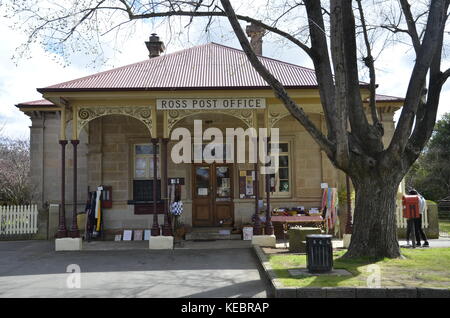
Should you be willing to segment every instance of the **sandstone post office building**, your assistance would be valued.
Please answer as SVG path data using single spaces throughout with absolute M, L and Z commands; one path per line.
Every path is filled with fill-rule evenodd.
M 152 229 L 166 226 L 165 205 L 167 178 L 175 178 L 183 182 L 181 197 L 184 204 L 183 223 L 195 229 L 222 226 L 239 227 L 252 222 L 257 199 L 270 200 L 270 207 L 303 206 L 307 209 L 320 207 L 322 194 L 321 183 L 340 189 L 345 188 L 345 175 L 336 169 L 304 129 L 288 112 L 265 82 L 252 67 L 243 51 L 214 43 L 197 46 L 170 54 L 163 53 L 163 43 L 154 34 L 147 43 L 150 58 L 144 61 L 47 87 L 37 89 L 43 96 L 42 100 L 21 103 L 16 106 L 31 118 L 31 178 L 37 194 L 37 203 L 42 206 L 59 204 L 66 218 L 67 235 L 71 235 L 72 211 L 84 211 L 88 190 L 93 191 L 100 185 L 111 187 L 111 207 L 104 209 L 104 233 L 116 234 L 125 229 Z M 254 164 L 238 163 L 231 164 L 205 163 L 174 164 L 170 157 L 171 150 L 176 141 L 170 140 L 171 132 L 179 126 L 193 130 L 194 120 L 202 120 L 203 129 L 210 127 L 225 128 L 280 128 L 280 167 L 270 191 L 266 192 L 266 178 L 258 173 Z M 315 124 L 325 130 L 325 124 L 314 70 L 261 56 L 260 60 L 283 84 L 294 99 L 308 114 Z M 390 140 L 394 128 L 393 113 L 402 106 L 403 99 L 377 95 L 379 111 L 385 128 L 385 143 Z M 252 176 L 254 182 L 253 193 L 242 191 L 241 176 Z M 157 158 L 156 189 L 153 193 L 154 159 Z M 367 86 L 361 85 L 361 91 L 365 100 L 369 95 Z M 261 54 L 261 41 L 253 41 Z M 191 107 L 179 107 L 180 103 L 187 103 Z M 221 107 L 209 107 L 214 103 L 220 103 Z M 157 199 L 155 205 L 153 198 L 155 191 Z M 154 214 L 155 208 L 157 212 L 156 226 Z M 230 182 L 221 182 L 224 176 Z

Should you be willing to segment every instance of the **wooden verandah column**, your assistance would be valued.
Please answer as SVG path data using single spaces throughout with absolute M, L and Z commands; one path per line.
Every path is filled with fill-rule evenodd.
M 79 143 L 79 140 L 75 139 L 77 140 L 71 140 L 71 142 L 73 146 L 73 205 L 72 220 L 72 224 L 69 232 L 69 236 L 73 238 L 77 238 L 80 237 L 79 228 L 78 229 L 77 218 L 77 147 Z
M 260 198 L 259 191 L 259 166 L 258 162 L 259 158 L 259 152 L 258 121 L 258 115 L 257 111 L 253 111 L 253 127 L 255 130 L 256 135 L 254 139 L 255 144 L 255 150 L 256 152 L 255 157 L 256 159 L 254 164 L 255 184 L 254 192 L 255 198 L 255 207 L 253 231 L 253 235 L 263 235 L 262 231 L 261 222 L 259 215 L 259 196 Z
M 77 214 L 77 179 L 78 175 L 77 168 L 77 148 L 80 142 L 78 139 L 78 110 L 76 106 L 73 106 L 72 111 L 72 138 L 71 143 L 73 147 L 73 203 L 72 218 L 72 222 L 70 230 L 68 234 L 71 238 L 76 238 L 80 237 L 78 225 Z
M 157 206 L 157 182 L 158 184 L 157 175 L 157 167 L 158 169 L 157 160 L 157 147 L 159 147 L 160 159 L 162 164 L 162 159 L 161 157 L 162 153 L 161 148 L 159 144 L 157 124 L 157 118 L 156 105 L 154 105 L 150 108 L 151 114 L 151 118 L 153 118 L 151 129 L 151 139 L 153 151 L 153 184 L 152 188 L 153 210 L 153 224 L 151 230 L 151 236 L 161 236 L 161 231 L 158 219 Z M 162 170 L 161 172 L 161 187 L 162 185 Z
M 268 173 L 268 169 L 266 169 L 265 180 L 266 204 L 266 220 L 264 232 L 265 235 L 274 235 L 274 229 L 273 225 L 271 221 L 270 198 L 270 176 Z M 264 114 L 264 124 L 266 129 L 267 129 L 265 141 L 266 143 L 266 153 L 263 155 L 269 156 L 271 149 L 270 145 L 271 139 L 271 128 L 273 127 L 273 123 L 271 119 L 271 115 L 269 111 L 269 107 L 266 107 Z M 266 163 L 266 168 L 270 166 L 270 162 Z
M 58 230 L 54 237 L 58 238 L 62 238 L 67 237 L 67 232 L 65 216 L 65 148 L 67 144 L 66 135 L 66 116 L 65 105 L 61 108 L 60 117 L 60 138 L 59 143 L 61 146 L 61 187 L 60 198 L 59 219 Z
M 169 220 L 169 211 L 168 184 L 168 146 L 169 138 L 162 138 L 162 146 L 164 157 L 161 164 L 162 168 L 161 185 L 161 189 L 164 189 L 164 223 L 162 231 L 162 236 L 173 236 L 172 229 Z
M 266 173 L 269 171 L 266 171 L 265 179 L 266 187 L 266 220 L 265 231 L 265 235 L 273 235 L 274 233 L 274 229 L 273 225 L 271 221 L 270 197 L 270 174 Z M 267 155 L 269 155 L 271 150 L 270 143 L 270 137 L 267 137 L 266 141 L 267 145 Z M 268 168 L 270 166 L 270 162 L 266 164 Z
M 255 181 L 255 192 L 254 190 L 255 198 L 255 216 L 253 232 L 254 235 L 262 235 L 261 220 L 260 222 L 259 211 L 259 176 L 258 178 L 259 171 L 258 158 L 259 150 L 258 143 L 259 141 L 257 136 L 256 139 L 256 155 L 257 159 L 254 165 Z
M 56 234 L 56 238 L 62 238 L 67 237 L 67 232 L 65 216 L 65 148 L 68 142 L 67 140 L 59 140 L 59 144 L 61 145 L 61 191 L 59 215 L 59 221 L 58 230 Z M 65 119 L 60 122 L 64 122 L 64 128 L 60 128 L 65 130 Z M 64 111 L 61 113 L 65 115 Z
M 153 152 L 153 184 L 152 188 L 153 210 L 153 225 L 151 229 L 151 235 L 154 236 L 159 236 L 160 234 L 160 230 L 158 218 L 157 207 L 157 166 L 157 152 L 156 150 L 158 146 L 158 139 L 156 138 L 152 138 Z

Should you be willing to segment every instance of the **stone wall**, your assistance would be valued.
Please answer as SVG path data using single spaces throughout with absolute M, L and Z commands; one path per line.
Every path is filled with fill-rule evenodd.
M 38 204 L 40 216 L 38 217 L 45 222 L 49 222 L 49 204 L 59 204 L 61 196 L 61 147 L 59 143 L 60 121 L 59 116 L 55 113 L 43 112 L 31 117 L 32 124 L 30 128 L 31 182 L 34 192 L 34 201 Z M 87 162 L 86 158 L 87 146 L 87 135 L 82 133 L 80 137 L 80 143 L 78 147 L 78 176 L 77 211 L 84 210 L 86 200 L 87 184 Z M 73 205 L 73 155 L 72 146 L 69 142 L 66 148 L 66 187 L 65 191 L 66 205 L 66 215 L 67 225 L 71 221 Z M 67 128 L 67 136 L 71 136 L 71 124 Z M 41 224 L 39 229 L 46 229 L 48 226 Z M 54 234 L 49 230 L 48 237 L 52 238 Z
M 94 119 L 81 132 L 78 150 L 78 187 L 77 210 L 84 210 L 88 189 L 93 190 L 99 185 L 112 186 L 113 208 L 105 210 L 105 227 L 111 230 L 149 228 L 152 224 L 152 215 L 134 215 L 134 207 L 126 202 L 132 199 L 133 154 L 133 143 L 150 143 L 151 139 L 150 134 L 145 126 L 135 118 L 118 115 L 112 115 Z M 284 207 L 303 206 L 307 208 L 320 207 L 321 193 L 320 183 L 326 182 L 331 187 L 339 187 L 345 179 L 344 174 L 336 169 L 314 141 L 299 123 L 288 115 L 274 126 L 280 129 L 280 142 L 290 142 L 291 193 L 287 197 L 271 197 L 271 207 Z M 31 178 L 37 194 L 37 201 L 42 206 L 60 203 L 60 161 L 61 149 L 58 143 L 60 118 L 55 114 L 47 113 L 41 117 L 32 118 L 31 137 L 32 168 Z M 183 188 L 182 198 L 184 202 L 185 212 L 181 220 L 188 225 L 192 223 L 191 209 L 192 205 L 191 180 L 192 168 L 191 164 L 175 164 L 169 159 L 169 177 L 184 177 L 186 184 Z M 235 164 L 234 175 L 234 208 L 236 226 L 250 222 L 254 209 L 254 199 L 240 199 L 238 191 L 238 169 L 252 169 L 252 165 L 244 164 Z M 246 127 L 241 121 L 233 117 L 215 114 L 200 114 L 181 120 L 176 127 L 186 127 L 192 131 L 194 119 L 211 120 L 210 126 L 224 129 L 228 127 Z M 69 142 L 66 153 L 66 214 L 69 226 L 72 214 L 72 146 Z M 391 116 L 384 115 L 386 133 L 385 138 L 387 143 L 392 133 Z M 323 120 L 319 114 L 311 114 L 311 120 L 318 126 L 324 128 Z M 264 178 L 260 178 L 260 195 L 264 199 Z M 67 136 L 72 135 L 70 122 L 67 128 Z M 175 142 L 169 142 L 169 156 L 172 148 Z M 159 215 L 159 221 L 163 224 L 163 216 Z M 157 131 L 162 134 L 162 124 Z M 260 115 L 259 121 L 261 126 L 263 119 Z M 204 129 L 209 127 L 204 124 Z
M 91 191 L 95 190 L 98 185 L 112 186 L 112 191 L 113 205 L 111 209 L 104 209 L 104 223 L 105 229 L 149 229 L 152 225 L 153 215 L 134 215 L 134 205 L 128 205 L 127 201 L 132 199 L 133 155 L 132 157 L 133 144 L 138 143 L 151 143 L 151 138 L 148 129 L 139 121 L 131 117 L 118 115 L 112 115 L 95 119 L 89 123 L 88 172 L 88 184 Z M 163 222 L 163 217 L 161 214 L 158 221 Z

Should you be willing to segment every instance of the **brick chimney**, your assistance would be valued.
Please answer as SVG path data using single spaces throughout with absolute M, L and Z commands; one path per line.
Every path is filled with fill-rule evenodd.
M 246 32 L 248 36 L 249 38 L 250 36 L 250 43 L 254 51 L 257 55 L 262 55 L 262 43 L 263 43 L 262 39 L 265 33 L 265 29 L 262 27 L 257 25 L 252 22 L 251 24 L 246 27 Z
M 164 44 L 157 35 L 156 33 L 152 33 L 150 37 L 148 42 L 145 42 L 149 52 L 149 57 L 152 58 L 160 56 L 161 53 L 164 52 L 165 48 Z

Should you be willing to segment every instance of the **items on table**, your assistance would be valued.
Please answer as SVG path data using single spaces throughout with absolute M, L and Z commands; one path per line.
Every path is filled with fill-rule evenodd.
M 312 208 L 308 211 L 306 210 L 304 206 L 296 206 L 298 207 L 284 208 L 276 208 L 272 210 L 272 215 L 275 216 L 290 216 L 307 215 L 305 216 L 312 215 L 317 215 L 321 214 L 318 208 Z

